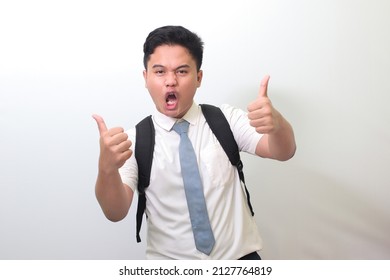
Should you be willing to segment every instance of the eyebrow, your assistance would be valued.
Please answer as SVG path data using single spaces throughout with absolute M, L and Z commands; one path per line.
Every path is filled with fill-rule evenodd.
M 183 68 L 190 68 L 190 65 L 186 64 L 182 65 L 181 65 L 176 68 L 175 71 Z M 156 64 L 152 66 L 153 70 L 155 68 L 166 68 L 165 66 L 158 64 Z

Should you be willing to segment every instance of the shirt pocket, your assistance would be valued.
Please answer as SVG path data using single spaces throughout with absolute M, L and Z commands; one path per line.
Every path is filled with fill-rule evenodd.
M 222 147 L 218 144 L 212 144 L 203 149 L 201 153 L 201 159 L 204 166 L 206 170 L 207 175 L 209 176 L 209 180 L 212 188 L 225 187 L 233 184 L 234 180 L 235 167 L 231 164 L 225 152 Z

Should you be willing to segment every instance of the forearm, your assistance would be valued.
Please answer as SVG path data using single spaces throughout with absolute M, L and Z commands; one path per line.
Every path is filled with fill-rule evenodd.
M 296 150 L 296 146 L 294 134 L 293 130 L 290 124 L 282 116 L 281 125 L 277 132 L 273 134 L 269 134 L 268 144 L 270 153 L 273 158 L 282 161 L 286 161 L 294 156 Z
M 296 150 L 296 146 L 294 134 L 292 127 L 286 119 L 278 112 L 278 129 L 268 134 L 264 134 L 260 140 L 257 146 L 256 150 L 256 154 L 263 157 L 274 159 L 282 161 L 286 161 L 294 156 Z
M 124 218 L 127 214 L 131 205 L 133 197 L 133 192 L 128 186 L 123 184 L 120 176 L 118 170 L 110 173 L 106 173 L 100 170 L 96 182 L 95 190 L 96 196 L 99 203 L 105 215 L 109 220 L 114 221 L 118 221 Z

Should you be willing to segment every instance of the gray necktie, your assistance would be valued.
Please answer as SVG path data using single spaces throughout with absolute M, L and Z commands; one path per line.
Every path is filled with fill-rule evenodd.
M 179 154 L 180 158 L 181 170 L 183 178 L 186 197 L 194 236 L 196 247 L 198 250 L 208 255 L 210 255 L 214 245 L 215 241 L 210 224 L 205 201 L 202 184 L 200 177 L 195 152 L 187 134 L 189 124 L 186 120 L 181 122 L 177 122 L 173 127 L 173 130 L 177 132 L 180 136 Z

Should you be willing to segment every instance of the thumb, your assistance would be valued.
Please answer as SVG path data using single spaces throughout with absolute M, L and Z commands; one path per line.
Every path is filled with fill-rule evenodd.
M 91 116 L 95 119 L 95 120 L 97 124 L 99 131 L 100 135 L 101 135 L 108 130 L 103 118 L 100 116 L 95 114 Z
M 268 84 L 270 77 L 269 75 L 266 75 L 262 80 L 260 85 L 258 97 L 268 97 L 267 91 L 268 89 Z

